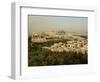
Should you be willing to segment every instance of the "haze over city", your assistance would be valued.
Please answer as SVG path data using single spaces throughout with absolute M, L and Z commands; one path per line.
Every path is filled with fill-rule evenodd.
M 88 29 L 87 30 L 88 24 L 87 26 L 88 22 L 88 18 L 86 17 L 77 17 L 63 16 L 44 16 L 40 15 L 42 16 L 34 15 L 29 15 L 28 18 L 28 34 L 30 35 L 34 32 L 40 32 L 51 31 L 55 31 L 64 30 L 65 32 L 74 33 L 80 34 L 83 33 L 87 33 Z

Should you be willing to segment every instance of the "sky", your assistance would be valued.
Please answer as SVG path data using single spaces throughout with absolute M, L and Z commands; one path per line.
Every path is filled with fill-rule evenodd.
M 28 15 L 28 34 L 30 35 L 34 32 L 38 32 L 53 31 L 57 31 L 64 30 L 65 32 L 72 33 L 78 33 L 76 34 L 86 33 L 88 30 L 88 24 L 87 26 L 88 22 L 88 18 L 86 17 L 76 17 L 72 16 L 74 17 L 66 16 L 44 16 L 40 15 L 42 16 L 38 15 Z

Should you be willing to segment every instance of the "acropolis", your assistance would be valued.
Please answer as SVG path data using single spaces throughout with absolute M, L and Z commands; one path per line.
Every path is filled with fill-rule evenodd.
M 85 54 L 88 50 L 87 49 L 87 39 L 85 39 L 79 36 L 73 35 L 69 33 L 65 33 L 64 31 L 51 31 L 51 32 L 37 33 L 33 33 L 31 38 L 31 42 L 34 43 L 42 43 L 43 44 L 52 42 L 51 41 L 55 42 L 51 45 L 49 46 L 42 46 L 43 49 L 47 49 L 53 52 L 65 52 L 63 51 L 67 52 L 71 52 L 69 51 L 74 52 L 81 53 Z

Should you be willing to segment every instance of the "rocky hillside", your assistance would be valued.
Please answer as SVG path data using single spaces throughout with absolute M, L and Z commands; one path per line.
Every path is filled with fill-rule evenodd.
M 35 33 L 33 33 L 31 37 L 31 41 L 29 42 L 31 42 L 31 46 L 35 47 L 34 46 L 34 44 L 36 44 L 40 45 L 41 43 L 41 48 L 47 49 L 53 52 L 64 52 L 62 51 L 69 52 L 70 51 L 80 53 L 80 52 L 84 54 L 87 52 L 87 39 L 80 36 L 69 34 L 71 33 L 67 33 L 63 31 L 51 31 L 49 32 Z

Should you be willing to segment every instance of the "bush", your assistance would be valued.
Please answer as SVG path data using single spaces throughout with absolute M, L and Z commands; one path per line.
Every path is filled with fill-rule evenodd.
M 74 52 L 65 52 L 59 53 L 55 52 L 51 52 L 45 49 L 41 49 L 43 50 L 32 51 L 30 52 L 29 50 L 28 57 L 29 57 L 28 60 L 28 65 L 31 66 L 39 66 L 54 65 L 63 65 L 78 64 L 87 64 L 87 59 L 88 61 L 87 57 L 87 53 L 85 54 L 80 53 L 78 54 Z

